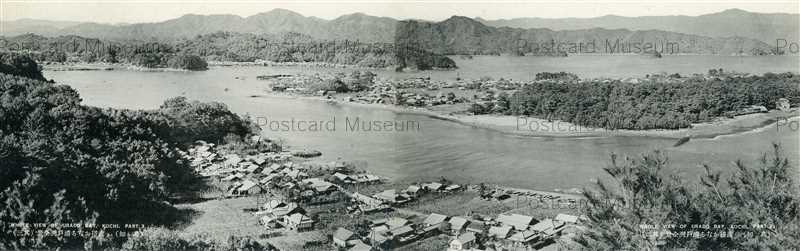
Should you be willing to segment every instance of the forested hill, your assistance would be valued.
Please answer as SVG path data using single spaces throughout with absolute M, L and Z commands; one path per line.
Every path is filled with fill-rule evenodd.
M 784 97 L 791 103 L 800 102 L 800 75 L 789 73 L 754 75 L 742 75 L 725 73 L 721 70 L 711 70 L 707 76 L 655 76 L 644 79 L 640 82 L 632 82 L 596 80 L 546 80 L 529 83 L 509 97 L 506 102 L 501 102 L 506 114 L 529 116 L 564 121 L 592 128 L 643 130 L 652 129 L 675 129 L 691 127 L 693 123 L 707 122 L 755 106 L 762 106 L 767 109 L 776 109 L 776 102 Z
M 410 21 L 400 21 L 396 29 L 395 43 L 403 45 L 411 45 L 437 53 L 450 54 L 564 54 L 587 53 L 622 54 L 628 53 L 641 54 L 687 54 L 736 55 L 755 55 L 776 54 L 775 47 L 755 39 L 740 37 L 726 37 L 716 38 L 656 30 L 637 30 L 596 28 L 580 30 L 568 30 L 556 31 L 548 29 L 528 29 L 488 26 L 468 17 L 454 16 L 441 22 Z
M 0 47 L 10 50 L 29 53 L 36 60 L 42 62 L 120 63 L 151 68 L 166 67 L 193 70 L 206 70 L 206 61 L 220 61 L 253 62 L 259 60 L 277 62 L 322 63 L 378 68 L 413 68 L 417 69 L 448 68 L 456 67 L 454 62 L 446 57 L 413 47 L 398 47 L 391 43 L 368 43 L 346 40 L 329 41 L 315 39 L 307 35 L 295 33 L 287 33 L 258 35 L 246 33 L 217 32 L 168 42 L 146 42 L 135 40 L 115 41 L 73 36 L 46 37 L 32 34 L 9 37 L 0 37 Z
M 41 72 L 30 73 L 39 66 L 26 56 L 0 52 L 0 119 L 0 188 L 0 204 L 0 250 L 93 249 L 104 249 L 103 245 L 112 245 L 116 239 L 99 234 L 88 236 L 37 235 L 27 236 L 18 235 L 20 228 L 14 227 L 13 223 L 35 223 L 43 225 L 36 231 L 54 231 L 64 223 L 85 224 L 125 223 L 138 224 L 169 224 L 178 220 L 177 209 L 165 202 L 173 193 L 190 193 L 202 187 L 202 183 L 186 161 L 181 160 L 178 149 L 197 140 L 223 143 L 225 139 L 246 137 L 258 131 L 248 120 L 230 112 L 224 104 L 194 102 L 181 98 L 169 99 L 158 110 L 127 110 L 105 109 L 81 105 L 81 98 L 75 90 L 67 86 L 40 80 Z

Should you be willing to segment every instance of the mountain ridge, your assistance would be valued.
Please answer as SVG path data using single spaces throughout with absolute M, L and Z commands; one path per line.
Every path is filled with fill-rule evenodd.
M 229 14 L 216 14 L 208 15 L 188 14 L 175 18 L 158 22 L 126 24 L 109 24 L 85 22 L 69 22 L 28 19 L 1 22 L 3 29 L 2 36 L 10 36 L 32 33 L 48 36 L 75 35 L 115 40 L 137 39 L 150 40 L 173 40 L 192 37 L 220 31 L 261 34 L 270 34 L 288 32 L 307 34 L 319 39 L 332 40 L 353 40 L 389 43 L 394 42 L 397 27 L 401 22 L 412 21 L 438 23 L 434 21 L 408 19 L 400 20 L 388 17 L 373 16 L 360 12 L 343 15 L 330 20 L 301 14 L 287 9 L 279 8 L 245 17 Z M 798 14 L 774 13 L 758 13 L 737 9 L 730 9 L 725 11 L 696 16 L 677 15 L 667 16 L 651 16 L 629 17 L 610 15 L 591 18 L 520 18 L 488 20 L 479 17 L 473 18 L 455 15 L 460 18 L 474 20 L 490 27 L 500 28 L 545 29 L 553 31 L 587 31 L 599 28 L 612 30 L 625 29 L 633 32 L 655 30 L 721 38 L 740 37 L 760 40 L 773 45 L 775 39 L 784 38 L 790 41 L 796 41 L 800 38 L 798 24 L 784 21 L 798 20 Z M 438 22 L 444 22 L 453 18 L 452 17 Z
M 594 53 L 623 54 L 650 54 L 656 56 L 663 54 L 701 54 L 724 55 L 767 55 L 776 53 L 770 45 L 758 40 L 739 36 L 719 38 L 656 30 L 634 30 L 597 28 L 577 30 L 553 30 L 546 28 L 533 28 L 529 29 L 505 27 L 493 27 L 467 17 L 453 16 L 443 21 L 438 22 L 400 21 L 395 36 L 395 43 L 401 46 L 413 47 L 441 54 L 476 54 L 495 55 L 499 54 L 565 56 L 569 54 Z

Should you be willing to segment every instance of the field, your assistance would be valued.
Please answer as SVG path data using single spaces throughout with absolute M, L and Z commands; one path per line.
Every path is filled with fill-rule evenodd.
M 398 251 L 440 251 L 446 249 L 450 240 L 450 237 L 445 235 L 439 235 L 432 237 L 428 238 L 397 248 Z
M 264 227 L 258 224 L 257 216 L 252 215 L 244 209 L 257 208 L 258 197 L 241 197 L 236 198 L 217 200 L 210 200 L 198 203 L 190 204 L 182 204 L 176 205 L 177 208 L 187 210 L 193 212 L 192 216 L 191 223 L 179 229 L 181 233 L 188 236 L 198 234 L 205 235 L 218 240 L 223 240 L 231 235 L 236 236 L 251 236 L 256 237 L 265 233 Z M 261 198 L 262 203 L 266 198 Z

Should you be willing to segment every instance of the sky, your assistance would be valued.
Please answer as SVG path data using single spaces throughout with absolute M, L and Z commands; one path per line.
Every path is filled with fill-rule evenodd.
M 359 0 L 302 0 L 298 1 L 280 0 L 170 0 L 163 1 L 148 0 L 0 0 L 0 20 L 7 21 L 25 18 L 51 20 L 108 23 L 127 23 L 158 22 L 179 17 L 186 14 L 232 14 L 245 17 L 277 8 L 289 9 L 305 16 L 313 16 L 325 19 L 332 19 L 345 14 L 360 12 L 376 16 L 385 16 L 400 19 L 421 19 L 435 21 L 443 20 L 454 15 L 492 19 L 503 19 L 519 17 L 561 18 L 566 17 L 593 17 L 607 15 L 635 16 L 670 15 L 683 15 L 694 16 L 722 11 L 727 9 L 736 8 L 754 12 L 775 13 L 800 13 L 800 0 L 790 0 L 743 1 L 705 0 L 634 0 L 535 0 L 531 1 L 513 0 L 379 0 L 375 1 Z

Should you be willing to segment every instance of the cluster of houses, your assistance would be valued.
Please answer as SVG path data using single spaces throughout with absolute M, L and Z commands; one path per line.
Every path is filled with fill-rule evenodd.
M 333 236 L 333 244 L 341 250 L 388 250 L 433 236 L 443 234 L 452 237 L 447 246 L 447 251 L 484 250 L 536 250 L 551 244 L 569 229 L 575 231 L 581 228 L 579 217 L 566 214 L 560 214 L 551 219 L 537 220 L 530 216 L 517 214 L 501 214 L 491 218 L 478 219 L 458 216 L 448 216 L 434 213 L 429 215 L 421 222 L 415 223 L 400 217 L 381 218 L 370 222 L 368 231 L 357 234 L 347 229 L 341 228 L 337 229 Z
M 281 228 L 294 231 L 314 230 L 316 222 L 297 202 L 297 198 L 324 198 L 328 195 L 337 194 L 347 195 L 354 203 L 353 208 L 362 212 L 373 212 L 405 204 L 430 193 L 452 193 L 466 188 L 462 185 L 438 182 L 431 182 L 411 185 L 403 189 L 388 189 L 369 195 L 348 191 L 343 187 L 382 182 L 381 176 L 352 172 L 343 162 L 334 162 L 327 165 L 330 176 L 324 179 L 318 173 L 311 175 L 310 165 L 292 162 L 293 155 L 288 152 L 269 152 L 243 156 L 236 154 L 220 154 L 212 143 L 198 142 L 198 144 L 183 154 L 193 167 L 204 176 L 214 177 L 228 185 L 226 196 L 241 196 L 259 194 L 276 187 L 279 191 L 290 191 L 297 196 L 286 196 L 287 200 L 272 200 L 259 206 L 254 214 L 260 223 L 268 229 Z M 383 218 L 370 222 L 368 231 L 357 234 L 347 229 L 338 229 L 333 236 L 333 241 L 340 249 L 361 250 L 390 249 L 443 233 L 452 237 L 447 250 L 519 250 L 537 248 L 550 243 L 566 229 L 578 225 L 578 217 L 561 214 L 552 219 L 536 220 L 529 216 L 514 214 L 502 214 L 495 217 L 466 217 L 431 214 L 422 221 L 415 223 L 400 217 Z M 508 195 L 509 191 L 495 189 L 487 196 Z
M 409 220 L 399 217 L 391 217 L 387 218 L 382 218 L 371 221 L 368 226 L 369 230 L 361 235 L 344 228 L 338 228 L 332 237 L 334 245 L 340 249 L 353 250 L 373 250 L 378 249 L 387 250 L 416 241 L 423 237 L 432 236 L 429 234 L 439 234 L 431 231 L 426 232 L 419 224 L 414 224 Z
M 356 192 L 349 195 L 355 203 L 355 206 L 351 208 L 351 211 L 358 210 L 364 213 L 379 211 L 394 206 L 401 206 L 415 200 L 421 196 L 428 193 L 442 193 L 455 192 L 464 189 L 463 186 L 456 184 L 445 185 L 438 182 L 432 182 L 416 185 L 411 185 L 407 188 L 402 190 L 393 189 L 389 189 L 378 192 L 371 196 L 366 195 Z
M 452 104 L 466 102 L 465 98 L 458 98 L 452 93 L 447 93 L 441 92 L 437 94 L 429 94 L 422 92 L 417 92 L 407 91 L 391 86 L 377 86 L 365 94 L 359 94 L 354 97 L 347 97 L 345 101 L 369 104 L 389 104 L 416 107 L 426 107 L 445 104 Z
M 260 216 L 259 223 L 263 225 L 268 229 L 273 229 L 281 227 L 299 232 L 313 230 L 315 226 L 316 221 L 306 215 L 306 211 L 296 203 L 292 202 L 287 202 L 276 200 L 272 200 L 259 207 L 259 211 L 252 213 L 257 216 Z
M 493 218 L 475 219 L 469 219 L 461 217 L 453 217 L 449 218 L 450 234 L 454 237 L 449 244 L 448 250 L 454 251 L 467 250 L 535 250 L 553 243 L 555 239 L 564 231 L 569 228 L 579 229 L 579 217 L 565 214 L 558 214 L 554 219 L 548 219 L 537 220 L 530 216 L 518 214 L 500 214 Z
M 259 194 L 268 189 L 274 188 L 284 191 L 292 191 L 298 198 L 310 198 L 322 195 L 328 195 L 336 191 L 337 187 L 332 183 L 319 178 L 312 178 L 308 173 L 307 166 L 295 163 L 291 159 L 298 154 L 286 151 L 261 153 L 244 156 L 237 154 L 230 154 L 222 155 L 217 152 L 213 143 L 198 142 L 196 146 L 191 148 L 184 154 L 191 164 L 203 177 L 215 177 L 226 184 L 225 196 L 229 197 Z M 380 179 L 370 175 L 368 180 Z M 340 164 L 331 164 L 336 166 Z
M 182 152 L 184 158 L 190 161 L 190 165 L 204 177 L 209 177 L 235 175 L 239 175 L 243 176 L 254 173 L 263 169 L 267 164 L 274 163 L 283 163 L 289 161 L 293 156 L 291 152 L 287 151 L 260 153 L 243 157 L 237 154 L 229 154 L 223 155 L 216 151 L 214 143 L 207 143 L 203 141 L 197 141 L 194 147 L 190 148 L 187 152 Z

